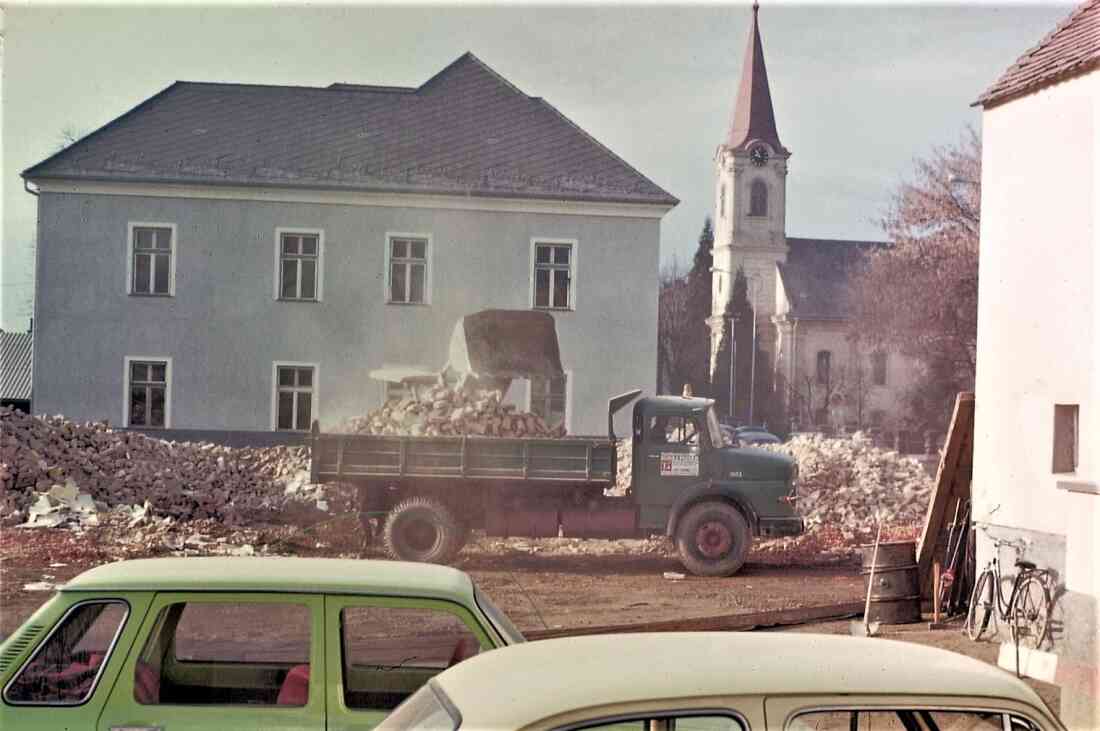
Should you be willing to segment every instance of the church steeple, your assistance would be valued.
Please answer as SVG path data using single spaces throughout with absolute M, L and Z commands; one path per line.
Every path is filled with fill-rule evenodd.
M 726 145 L 734 149 L 742 149 L 753 140 L 767 142 L 778 154 L 787 152 L 780 142 L 776 126 L 758 22 L 759 2 L 753 4 L 753 17 L 744 59 L 739 90 L 732 117 Z

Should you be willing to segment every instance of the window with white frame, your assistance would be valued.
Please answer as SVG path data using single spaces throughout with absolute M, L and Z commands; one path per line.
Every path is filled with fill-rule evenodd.
M 1054 404 L 1053 460 L 1052 472 L 1057 473 L 1074 473 L 1078 467 L 1079 442 L 1079 404 Z
M 165 225 L 132 225 L 130 245 L 130 293 L 136 295 L 150 295 L 169 296 L 174 293 L 173 280 L 174 252 L 173 227 Z
M 308 431 L 314 415 L 315 371 L 314 366 L 288 365 L 280 365 L 276 364 L 276 415 L 275 426 L 276 430 L 296 431 Z
M 533 377 L 530 382 L 530 412 L 540 417 L 549 427 L 554 428 L 564 425 L 566 421 L 568 376 L 564 375 L 560 377 Z
M 427 304 L 428 251 L 429 243 L 426 238 L 391 236 L 389 240 L 389 271 L 388 302 L 398 304 Z
M 572 243 L 548 243 L 536 242 L 534 246 L 534 289 L 533 304 L 535 308 L 558 309 L 570 309 L 573 303 L 572 280 L 573 282 L 574 247 Z
M 319 233 L 309 232 L 279 231 L 279 300 L 293 300 L 314 301 L 319 300 L 321 256 L 321 238 Z
M 168 397 L 168 362 L 163 360 L 128 360 L 127 425 L 131 427 L 156 428 L 163 428 L 167 426 Z

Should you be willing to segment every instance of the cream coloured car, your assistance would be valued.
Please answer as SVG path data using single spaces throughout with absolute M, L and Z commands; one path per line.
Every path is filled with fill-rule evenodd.
M 1032 689 L 1009 673 L 977 660 L 943 650 L 890 640 L 802 634 L 750 633 L 667 633 L 591 636 L 533 642 L 482 654 L 444 671 L 404 702 L 378 727 L 378 731 L 762 731 L 1052 731 L 1064 728 Z

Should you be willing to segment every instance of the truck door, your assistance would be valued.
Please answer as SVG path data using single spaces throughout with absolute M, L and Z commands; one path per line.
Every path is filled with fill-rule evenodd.
M 669 510 L 681 492 L 700 480 L 701 425 L 697 414 L 665 414 L 657 412 L 644 414 L 642 442 L 639 452 L 643 462 L 636 471 L 639 482 L 635 490 L 640 509 L 640 527 L 645 528 L 664 528 Z

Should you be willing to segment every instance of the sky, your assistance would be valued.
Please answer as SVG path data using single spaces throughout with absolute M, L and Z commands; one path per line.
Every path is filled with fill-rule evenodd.
M 206 6 L 8 4 L 3 16 L 3 75 L 0 81 L 0 187 L 0 328 L 25 330 L 31 312 L 36 205 L 18 174 L 58 150 L 67 131 L 86 135 L 177 80 L 325 86 L 335 81 L 416 87 L 468 49 L 527 94 L 542 97 L 682 202 L 661 221 L 662 262 L 689 265 L 705 217 L 713 214 L 713 154 L 728 127 L 751 17 L 749 2 L 700 5 L 619 4 L 521 5 L 353 5 Z M 878 222 L 915 161 L 936 146 L 959 142 L 968 124 L 980 130 L 980 111 L 970 106 L 985 87 L 1072 11 L 1072 4 L 796 4 L 763 1 L 760 24 L 780 140 L 790 151 L 787 202 L 788 236 L 881 240 Z

